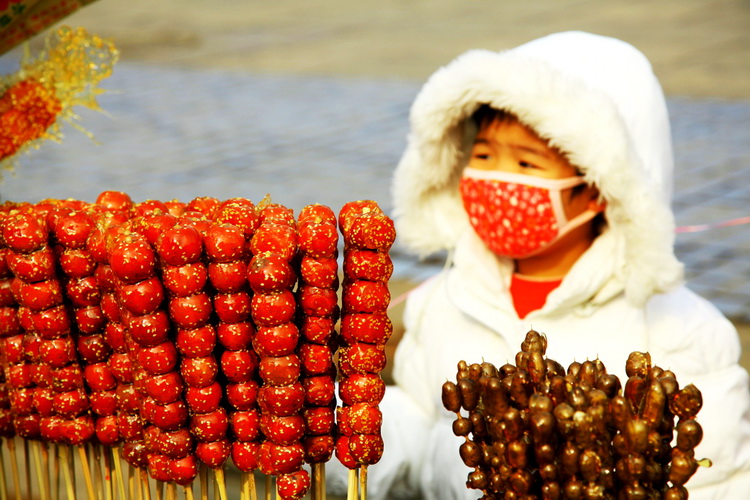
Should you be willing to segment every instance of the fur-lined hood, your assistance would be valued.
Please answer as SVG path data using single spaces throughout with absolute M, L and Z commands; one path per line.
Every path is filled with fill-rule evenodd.
M 406 150 L 396 170 L 393 187 L 394 212 L 400 244 L 422 255 L 453 248 L 460 234 L 470 227 L 459 197 L 458 182 L 476 131 L 469 118 L 482 103 L 511 112 L 561 151 L 584 172 L 586 182 L 596 185 L 607 204 L 605 213 L 611 235 L 618 240 L 623 251 L 613 269 L 629 300 L 642 304 L 652 293 L 666 291 L 682 280 L 682 267 L 673 255 L 674 221 L 670 208 L 673 160 L 668 116 L 663 93 L 646 57 L 631 45 L 615 39 L 579 32 L 553 34 L 507 51 L 471 50 L 436 72 L 423 87 L 410 110 L 411 131 Z

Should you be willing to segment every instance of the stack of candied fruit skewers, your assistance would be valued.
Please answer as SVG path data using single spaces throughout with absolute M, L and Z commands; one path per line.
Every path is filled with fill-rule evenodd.
M 69 498 L 75 495 L 70 447 L 78 448 L 89 498 L 149 498 L 152 488 L 176 498 L 180 486 L 186 498 L 193 498 L 193 485 L 199 477 L 201 496 L 208 499 L 208 470 L 213 472 L 215 498 L 228 499 L 224 470 L 230 461 L 241 473 L 241 499 L 257 499 L 254 471 L 265 473 L 267 493 L 274 489 L 279 499 L 325 499 L 324 464 L 334 456 L 352 470 L 350 490 L 366 498 L 366 469 L 382 456 L 380 401 L 386 387 L 379 375 L 386 363 L 384 348 L 393 328 L 386 312 L 390 299 L 388 284 L 393 268 L 388 252 L 396 237 L 393 223 L 372 200 L 347 203 L 337 215 L 326 205 L 308 205 L 295 218 L 292 209 L 264 200 L 197 198 L 189 202 L 149 200 L 135 204 L 125 192 L 105 191 L 92 203 L 75 200 L 46 200 L 37 204 L 7 202 L 0 207 L 0 428 L 17 472 L 16 439 L 34 452 L 39 491 L 43 499 L 55 497 L 61 463 Z M 22 492 L 20 473 L 12 480 L 17 496 Z M 343 237 L 343 266 L 339 266 L 339 231 Z M 341 405 L 337 408 L 336 381 Z M 0 485 L 7 496 L 8 483 Z

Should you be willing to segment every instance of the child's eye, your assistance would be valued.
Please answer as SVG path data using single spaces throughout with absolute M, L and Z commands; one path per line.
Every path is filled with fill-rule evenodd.
M 474 154 L 473 157 L 477 159 L 486 160 L 487 160 L 491 157 L 489 156 L 491 155 L 482 153 L 483 154 Z
M 534 169 L 538 168 L 537 166 L 531 163 L 524 161 L 520 161 L 519 164 L 522 168 L 529 168 Z

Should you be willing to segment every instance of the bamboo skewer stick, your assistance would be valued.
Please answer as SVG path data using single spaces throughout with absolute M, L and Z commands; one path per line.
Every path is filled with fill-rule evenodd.
M 317 466 L 318 466 L 317 462 L 310 465 L 310 477 L 311 483 L 309 493 L 310 500 L 319 500 L 318 495 L 318 490 L 319 472 Z
M 90 462 L 92 465 L 94 484 L 95 491 L 98 499 L 103 499 L 105 496 L 104 488 L 102 482 L 102 470 L 101 449 L 99 445 L 97 444 L 92 445 L 87 443 L 86 448 L 87 452 L 90 456 Z
M 350 469 L 348 476 L 348 483 L 347 500 L 357 500 L 358 492 L 358 486 L 357 469 Z
M 21 494 L 20 479 L 16 453 L 15 440 L 11 438 L 7 440 L 7 442 L 11 461 L 12 477 L 13 477 L 15 496 L 16 500 L 22 500 Z
M 59 446 L 58 451 L 60 455 L 60 460 L 63 464 L 62 468 L 65 481 L 68 498 L 74 499 L 76 490 L 72 472 L 74 472 L 69 459 L 70 457 L 69 448 L 66 446 Z
M 155 491 L 156 495 L 156 500 L 163 500 L 164 496 L 164 483 L 161 481 L 156 481 L 156 487 Z
M 78 445 L 79 457 L 88 495 L 90 500 L 96 500 L 96 494 L 94 488 L 88 459 L 85 447 L 82 445 Z
M 60 456 L 59 445 L 53 443 L 52 447 L 53 447 L 52 457 L 53 461 L 52 470 L 53 474 L 52 479 L 52 500 L 58 500 L 60 495 L 60 483 L 61 479 L 60 468 Z
M 5 471 L 5 463 L 4 454 L 0 446 L 0 483 L 1 481 L 0 488 L 0 500 L 8 500 L 8 492 Z
M 320 491 L 319 500 L 326 500 L 326 467 L 325 463 L 320 463 L 320 473 L 321 477 L 320 486 L 319 485 Z
M 121 500 L 127 500 L 125 489 L 124 477 L 123 477 L 120 459 L 119 447 L 116 446 L 111 449 L 111 458 L 114 463 L 115 469 L 116 480 L 119 488 Z
M 325 500 L 325 463 L 316 463 L 312 465 L 312 468 L 311 500 Z
M 141 497 L 147 500 L 151 500 L 151 492 L 148 473 L 145 469 L 140 469 L 141 486 L 138 493 L 144 495 Z M 163 482 L 161 485 L 162 490 L 158 493 L 162 493 L 163 489 Z
M 49 472 L 49 446 L 47 442 L 42 441 L 40 444 L 41 455 L 42 461 L 42 469 L 44 476 L 46 489 L 47 487 L 48 498 L 51 498 L 51 482 Z
M 75 473 L 75 458 L 72 447 L 67 445 L 63 445 L 66 449 L 67 468 L 69 468 L 72 480 L 73 490 L 77 493 L 77 477 Z
M 272 483 L 271 476 L 265 476 L 265 500 L 271 500 L 272 498 L 272 494 L 273 488 Z
M 24 453 L 24 463 L 26 474 L 26 492 L 29 497 L 31 496 L 31 472 L 30 459 L 29 440 L 24 439 L 23 443 Z
M 200 479 L 201 500 L 208 500 L 208 471 L 206 466 L 202 464 L 199 471 Z
M 104 463 L 104 483 L 105 491 L 104 496 L 105 500 L 113 500 L 114 496 L 114 488 L 115 478 L 113 474 L 112 463 L 112 456 L 106 448 L 103 451 L 102 456 Z
M 241 474 L 241 500 L 250 500 L 250 473 L 242 471 Z
M 226 500 L 228 499 L 227 495 L 225 474 L 223 468 L 219 467 L 220 468 L 214 469 L 215 480 L 218 486 L 220 500 Z
M 185 500 L 194 500 L 192 484 L 188 485 L 183 486 Z
M 363 464 L 360 468 L 359 473 L 360 497 L 361 500 L 367 500 L 367 465 Z
M 135 469 L 129 465 L 128 468 L 128 493 L 131 495 L 127 497 L 124 497 L 130 500 L 136 499 L 135 476 Z M 141 497 L 141 490 L 138 486 L 138 492 L 137 497 Z
M 258 500 L 257 491 L 256 486 L 255 475 L 252 471 L 246 474 L 248 474 L 248 487 L 250 494 L 250 500 Z
M 47 480 L 47 474 L 43 470 L 41 456 L 41 442 L 35 441 L 32 445 L 33 448 L 34 460 L 39 490 L 41 500 L 49 500 L 49 484 Z
M 170 483 L 167 483 L 167 500 L 177 500 L 177 496 L 176 483 L 172 482 L 168 482 Z

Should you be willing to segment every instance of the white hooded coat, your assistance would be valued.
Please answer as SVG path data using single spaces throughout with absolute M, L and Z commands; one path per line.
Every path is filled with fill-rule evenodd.
M 738 499 L 750 496 L 750 395 L 747 372 L 738 365 L 740 345 L 734 328 L 713 306 L 681 285 L 682 267 L 673 254 L 674 224 L 670 206 L 673 160 L 667 111 L 661 88 L 646 58 L 632 46 L 618 40 L 579 32 L 553 34 L 505 52 L 469 51 L 433 74 L 412 104 L 409 143 L 395 173 L 393 189 L 399 243 L 423 255 L 447 249 L 450 266 L 410 294 L 404 319 L 406 330 L 393 362 L 397 387 L 389 387 L 383 404 L 386 451 L 380 463 L 370 468 L 370 499 L 382 499 L 398 475 L 428 499 L 479 498 L 482 492 L 465 488 L 468 469 L 457 454 L 461 440 L 451 434 L 452 415 L 441 407 L 441 385 L 455 379 L 457 363 L 489 361 L 498 366 L 513 360 L 527 331 L 532 328 L 548 336 L 548 356 L 564 365 L 597 357 L 625 383 L 624 365 L 629 352 L 648 351 L 655 365 L 674 371 L 681 385 L 694 384 L 702 391 L 704 405 L 698 416 L 705 436 L 695 455 L 713 460 L 711 469 L 700 468 L 687 485 L 692 499 Z M 468 118 L 482 103 L 512 112 L 579 167 L 588 183 L 596 185 L 606 202 L 607 227 L 549 296 L 545 305 L 522 320 L 517 317 L 508 289 L 514 263 L 491 254 L 470 227 L 459 197 L 458 183 L 475 131 Z

